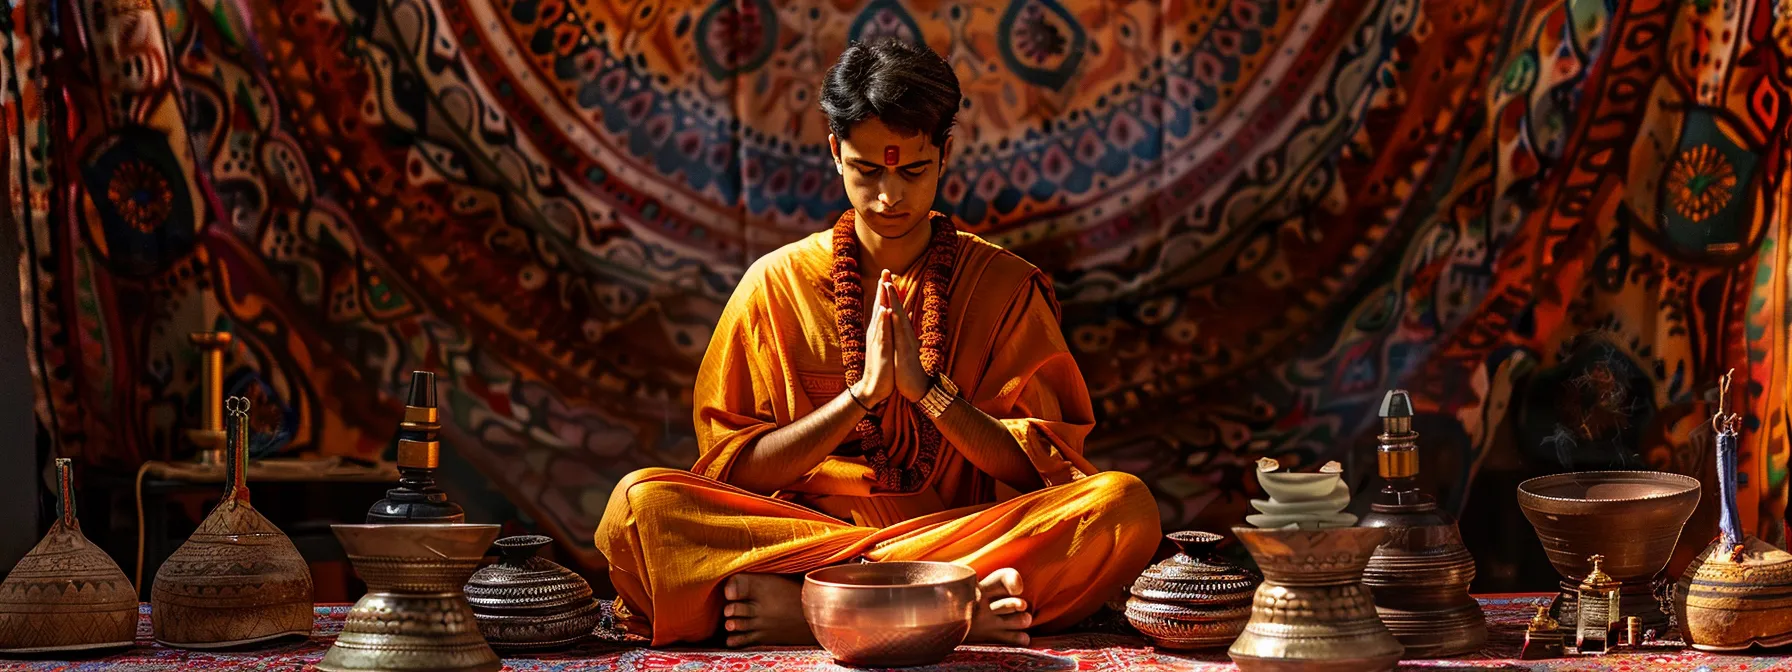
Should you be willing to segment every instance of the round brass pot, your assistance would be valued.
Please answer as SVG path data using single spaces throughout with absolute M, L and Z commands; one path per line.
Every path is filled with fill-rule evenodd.
M 1265 580 L 1255 591 L 1251 620 L 1227 652 L 1242 672 L 1370 672 L 1392 669 L 1405 651 L 1379 618 L 1369 589 L 1362 584 L 1363 571 L 1374 551 L 1387 537 L 1387 529 L 1358 527 L 1307 529 L 1264 529 L 1235 526 L 1233 531 L 1257 562 Z
M 340 635 L 316 667 L 323 672 L 497 672 L 503 663 L 482 636 L 461 588 L 478 567 L 499 531 L 499 525 L 451 524 L 332 525 L 356 571 L 370 589 L 350 610 Z
M 976 571 L 966 566 L 940 562 L 887 562 L 843 565 L 811 571 L 805 578 L 801 596 L 805 617 L 819 644 L 844 665 L 867 667 L 902 667 L 934 664 L 948 657 L 968 634 L 978 594 Z
M 1553 566 L 1563 577 L 1556 618 L 1567 630 L 1577 626 L 1575 588 L 1592 568 L 1588 558 L 1595 554 L 1604 555 L 1603 570 L 1621 583 L 1623 613 L 1640 617 L 1643 627 L 1666 631 L 1670 619 L 1657 598 L 1655 584 L 1664 572 L 1684 525 L 1700 501 L 1700 481 L 1687 476 L 1655 471 L 1596 471 L 1559 474 L 1530 479 L 1518 485 L 1517 498 L 1521 509 L 1534 528 Z

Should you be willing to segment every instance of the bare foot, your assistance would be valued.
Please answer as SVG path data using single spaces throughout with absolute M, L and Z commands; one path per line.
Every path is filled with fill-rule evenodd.
M 1022 598 L 1022 583 L 1019 573 L 1010 567 L 993 571 L 979 582 L 981 596 L 973 617 L 972 626 L 965 643 L 995 644 L 1025 647 L 1031 640 L 1025 630 L 1033 624 L 1028 602 Z
M 724 596 L 727 601 L 723 611 L 727 647 L 734 648 L 763 645 L 813 645 L 817 643 L 803 615 L 800 583 L 788 577 L 770 574 L 736 574 L 725 583 Z

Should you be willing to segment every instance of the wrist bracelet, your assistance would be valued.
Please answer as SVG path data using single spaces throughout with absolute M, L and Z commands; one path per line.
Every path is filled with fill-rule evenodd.
M 851 386 L 847 386 L 844 391 L 854 403 L 867 413 L 872 412 L 872 409 L 861 401 L 853 392 Z
M 930 389 L 917 403 L 928 418 L 938 419 L 954 401 L 959 393 L 959 388 L 943 373 L 936 376 L 934 384 Z

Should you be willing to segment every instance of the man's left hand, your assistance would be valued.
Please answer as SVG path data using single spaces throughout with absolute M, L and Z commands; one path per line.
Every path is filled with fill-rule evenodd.
M 892 307 L 896 317 L 895 332 L 895 343 L 896 387 L 899 394 L 911 401 L 917 401 L 927 394 L 932 386 L 932 380 L 921 364 L 918 335 L 909 319 L 906 305 L 899 297 L 893 282 L 884 282 L 882 290 L 885 294 L 883 298 L 884 305 Z

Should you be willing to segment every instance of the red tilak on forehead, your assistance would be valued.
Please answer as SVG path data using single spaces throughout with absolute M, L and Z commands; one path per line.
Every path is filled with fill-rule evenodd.
M 900 161 L 900 147 L 893 145 L 887 145 L 884 150 L 884 163 L 888 166 L 896 166 Z

